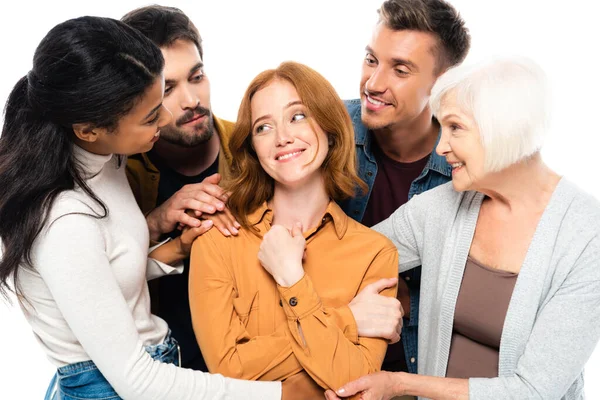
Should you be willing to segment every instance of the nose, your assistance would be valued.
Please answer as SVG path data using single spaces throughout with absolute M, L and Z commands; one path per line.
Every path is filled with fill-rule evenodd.
M 182 96 L 180 100 L 180 105 L 183 110 L 190 109 L 194 109 L 198 107 L 200 102 L 196 95 L 185 85 L 183 85 Z
M 171 112 L 163 104 L 161 108 L 162 108 L 160 117 L 159 118 L 158 127 L 162 127 L 168 124 L 172 121 L 173 117 Z
M 287 128 L 285 124 L 281 124 L 276 131 L 276 141 L 277 147 L 282 147 L 286 145 L 294 142 L 294 138 L 291 134 L 291 133 L 288 127 Z
M 381 66 L 378 66 L 372 70 L 372 74 L 370 75 L 365 83 L 365 87 L 369 92 L 376 93 L 382 93 L 386 91 L 386 80 L 385 75 L 383 70 L 382 72 Z
M 446 129 L 442 128 L 442 131 L 440 139 L 437 146 L 436 147 L 436 153 L 440 156 L 444 156 L 444 157 L 449 153 L 451 152 L 451 147 L 449 143 L 449 134 Z

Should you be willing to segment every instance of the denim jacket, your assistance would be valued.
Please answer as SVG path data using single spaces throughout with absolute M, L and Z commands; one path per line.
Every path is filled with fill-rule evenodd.
M 368 185 L 368 192 L 365 196 L 352 198 L 339 204 L 348 216 L 360 222 L 364 215 L 377 173 L 377 164 L 371 146 L 372 136 L 361 120 L 361 103 L 359 99 L 344 101 L 353 124 L 355 136 L 358 170 L 359 177 Z M 399 275 L 406 281 L 410 291 L 410 320 L 405 322 L 402 332 L 402 340 L 406 357 L 406 363 L 410 373 L 417 373 L 418 335 L 418 321 L 420 289 L 421 268 L 417 267 Z M 433 151 L 424 169 L 418 177 L 413 181 L 409 190 L 409 199 L 416 194 L 419 194 L 451 180 L 451 168 L 444 158 L 438 155 Z

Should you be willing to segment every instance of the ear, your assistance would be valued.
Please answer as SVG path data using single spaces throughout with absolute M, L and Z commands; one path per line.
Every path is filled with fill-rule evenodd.
M 93 143 L 93 142 L 97 141 L 100 135 L 106 134 L 106 129 L 102 128 L 94 128 L 88 123 L 78 123 L 72 125 L 73 132 L 77 138 L 85 142 Z
M 328 143 L 329 147 L 333 146 L 334 142 L 334 139 L 332 135 L 330 134 L 328 134 Z

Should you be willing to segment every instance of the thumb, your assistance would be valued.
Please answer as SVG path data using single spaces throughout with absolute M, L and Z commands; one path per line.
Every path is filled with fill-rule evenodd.
M 192 241 L 199 236 L 205 233 L 213 226 L 213 222 L 210 220 L 204 220 L 199 227 L 186 229 L 182 235 L 183 237 L 185 234 L 185 239 L 190 242 Z
M 292 237 L 302 236 L 302 225 L 300 222 L 296 222 L 293 226 L 292 231 Z
M 217 185 L 220 181 L 221 180 L 221 176 L 219 173 L 215 173 L 215 174 L 209 176 L 204 179 L 204 182 L 206 182 Z
M 348 397 L 356 394 L 366 389 L 367 389 L 366 381 L 362 378 L 357 379 L 357 380 L 350 382 L 346 384 L 336 391 L 336 395 L 343 397 Z
M 384 278 L 370 284 L 363 288 L 362 292 L 376 294 L 387 288 L 393 287 L 397 284 L 398 278 L 395 277 L 391 278 Z

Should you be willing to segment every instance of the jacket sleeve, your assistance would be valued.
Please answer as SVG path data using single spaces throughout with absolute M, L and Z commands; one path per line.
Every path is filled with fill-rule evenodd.
M 81 345 L 120 397 L 133 400 L 166 399 L 247 399 L 250 392 L 255 399 L 269 398 L 280 399 L 280 388 L 276 386 L 265 386 L 266 382 L 245 382 L 181 368 L 153 360 L 145 350 L 138 333 L 134 319 L 118 284 L 105 250 L 105 239 L 97 220 L 90 216 L 75 213 L 56 218 L 38 238 L 33 249 L 34 266 L 51 293 L 56 306 Z M 139 285 L 146 285 L 145 281 L 141 280 Z
M 542 304 L 529 339 L 519 360 L 513 376 L 488 379 L 474 378 L 469 379 L 469 396 L 471 400 L 497 399 L 499 394 L 508 399 L 561 399 L 581 373 L 585 364 L 592 353 L 600 337 L 600 248 L 600 240 L 596 238 L 586 248 L 564 281 L 547 303 Z
M 282 380 L 302 370 L 301 366 L 293 353 L 290 343 L 290 334 L 286 324 L 282 323 L 275 332 L 269 335 L 252 337 L 247 331 L 236 308 L 237 295 L 226 249 L 221 249 L 212 238 L 211 231 L 194 241 L 191 256 L 189 285 L 190 304 L 193 327 L 204 358 L 210 371 L 234 378 L 253 380 Z M 251 310 L 253 299 L 249 299 L 246 309 Z
M 387 341 L 379 338 L 359 338 L 357 344 L 347 338 L 343 331 L 323 306 L 320 299 L 313 286 L 310 277 L 306 275 L 292 287 L 278 287 L 291 334 L 291 347 L 297 359 L 311 377 L 323 388 L 336 389 L 348 382 L 370 373 L 380 370 L 387 347 Z M 367 270 L 359 289 L 381 278 L 395 277 L 397 273 L 398 252 L 391 244 L 379 252 Z M 383 295 L 396 297 L 396 287 L 382 291 Z

